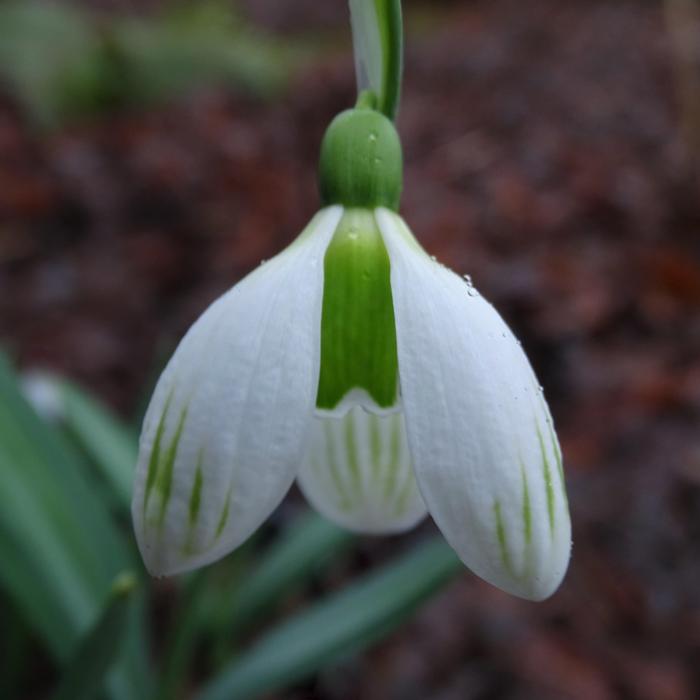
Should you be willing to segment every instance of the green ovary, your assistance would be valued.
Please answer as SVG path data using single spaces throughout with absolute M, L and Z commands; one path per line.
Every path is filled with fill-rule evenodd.
M 321 366 L 316 404 L 319 409 L 334 410 L 347 393 L 355 389 L 364 390 L 379 408 L 389 408 L 396 403 L 398 387 L 398 366 L 396 336 L 390 278 L 390 261 L 373 213 L 365 209 L 347 209 L 344 214 L 326 253 L 324 261 L 324 286 L 321 333 Z

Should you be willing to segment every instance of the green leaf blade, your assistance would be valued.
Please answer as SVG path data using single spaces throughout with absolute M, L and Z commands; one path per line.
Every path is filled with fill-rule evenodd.
M 115 580 L 108 600 L 95 624 L 82 638 L 71 660 L 64 671 L 58 688 L 52 696 L 52 700 L 89 700 L 95 697 L 104 683 L 106 674 L 114 664 L 127 630 L 127 605 L 136 586 L 136 578 L 130 574 L 122 574 Z
M 343 657 L 358 652 L 394 629 L 403 621 L 425 600 L 449 580 L 463 566 L 443 540 L 437 539 L 423 544 L 399 560 L 364 578 L 344 591 L 329 597 L 301 613 L 271 632 L 206 686 L 196 700 L 228 700 L 233 697 L 244 697 L 250 700 L 303 679 Z

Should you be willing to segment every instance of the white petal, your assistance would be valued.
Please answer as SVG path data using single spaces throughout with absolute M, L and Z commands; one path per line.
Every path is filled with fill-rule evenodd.
M 318 416 L 314 420 L 308 451 L 299 476 L 300 487 L 311 504 L 329 519 L 353 531 L 371 534 L 386 534 L 404 531 L 414 526 L 426 516 L 426 509 L 416 485 L 407 444 L 403 414 L 377 415 L 355 406 L 341 418 Z
M 149 572 L 163 576 L 191 569 L 219 559 L 246 539 L 279 503 L 293 481 L 302 458 L 314 408 L 318 376 L 324 253 L 341 216 L 342 208 L 334 206 L 319 213 L 293 245 L 253 272 L 213 304 L 187 333 L 161 377 L 145 417 L 141 440 L 132 508 L 136 537 Z
M 429 510 L 451 546 L 477 575 L 512 594 L 535 600 L 546 598 L 557 588 L 567 568 L 570 552 L 570 524 L 559 449 L 546 402 L 526 356 L 502 318 L 469 284 L 425 254 L 399 217 L 383 209 L 376 216 L 390 256 L 392 287 L 396 321 L 400 380 L 410 448 L 419 486 Z

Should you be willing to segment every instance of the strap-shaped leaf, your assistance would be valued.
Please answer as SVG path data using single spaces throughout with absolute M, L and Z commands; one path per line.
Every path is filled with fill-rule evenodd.
M 129 511 L 133 474 L 137 458 L 137 437 L 103 405 L 75 383 L 45 372 L 29 372 L 23 378 L 25 393 L 39 415 L 46 415 L 50 422 L 57 424 L 97 470 L 101 479 L 105 482 L 109 496 L 120 510 Z
M 263 611 L 272 607 L 283 597 L 307 581 L 327 563 L 331 557 L 338 557 L 345 553 L 354 540 L 354 536 L 346 530 L 340 528 L 311 511 L 296 519 L 294 523 L 265 554 L 260 563 L 247 578 L 246 584 L 232 599 L 231 625 L 238 631 L 246 627 L 249 622 L 262 616 Z
M 299 614 L 271 632 L 249 651 L 241 656 L 206 687 L 196 700 L 228 700 L 233 697 L 250 700 L 303 679 L 343 657 L 357 652 L 391 632 L 425 600 L 442 587 L 463 566 L 442 538 L 424 543 L 397 561 L 370 575 L 337 594 L 329 597 Z
M 188 584 L 174 629 L 168 635 L 169 641 L 162 666 L 161 683 L 157 697 L 161 700 L 170 700 L 182 686 L 197 644 L 205 630 L 215 647 L 215 654 L 223 659 L 229 659 L 234 645 L 253 624 L 259 624 L 277 611 L 281 602 L 299 590 L 332 562 L 343 556 L 355 539 L 351 533 L 332 524 L 312 511 L 307 511 L 295 518 L 268 548 L 264 549 L 249 562 L 250 549 L 240 550 L 216 568 L 197 572 Z
M 81 640 L 70 662 L 65 669 L 58 687 L 53 696 L 53 700 L 89 700 L 97 695 L 104 682 L 106 674 L 114 664 L 125 636 L 128 624 L 127 609 L 128 602 L 136 586 L 136 578 L 131 574 L 124 573 L 116 578 L 108 599 L 97 621 Z
M 119 506 L 126 510 L 129 508 L 133 476 L 137 455 L 137 444 L 136 437 L 104 407 L 79 387 L 71 382 L 60 380 L 58 384 L 65 412 L 63 422 L 67 431 L 80 446 L 99 470 L 112 491 Z

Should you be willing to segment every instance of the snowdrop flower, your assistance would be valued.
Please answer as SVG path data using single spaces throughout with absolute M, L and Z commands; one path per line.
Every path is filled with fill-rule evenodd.
M 176 574 L 213 562 L 243 543 L 279 504 L 295 480 L 311 504 L 329 519 L 359 533 L 386 534 L 409 530 L 429 513 L 460 558 L 476 574 L 511 594 L 534 600 L 546 599 L 558 586 L 568 565 L 571 532 L 560 449 L 543 392 L 519 343 L 494 308 L 466 281 L 428 256 L 397 212 L 402 183 L 402 148 L 392 121 L 373 108 L 371 95 L 354 108 L 336 117 L 322 143 L 320 181 L 324 207 L 287 249 L 243 279 L 204 313 L 183 339 L 159 381 L 145 417 L 133 499 L 133 517 L 139 548 L 151 574 Z

